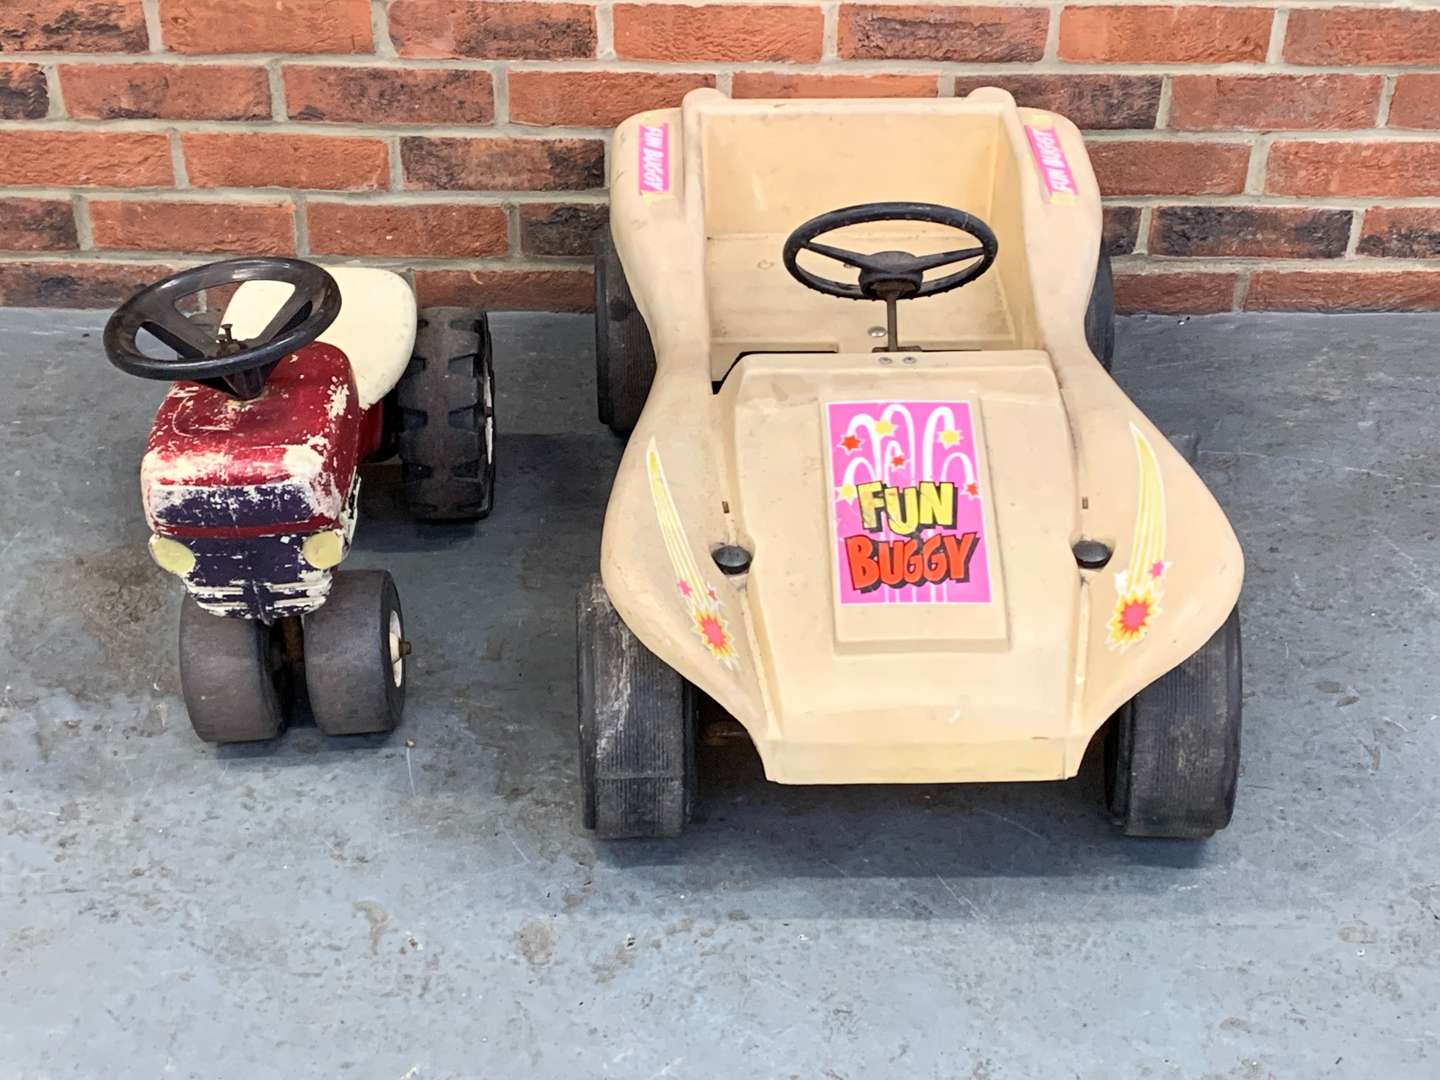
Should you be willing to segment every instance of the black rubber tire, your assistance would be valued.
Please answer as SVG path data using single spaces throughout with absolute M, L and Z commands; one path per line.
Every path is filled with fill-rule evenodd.
M 608 229 L 597 233 L 594 264 L 595 298 L 595 346 L 598 417 L 617 434 L 628 435 L 638 421 L 655 375 L 656 363 L 653 344 L 642 315 L 636 307 L 622 265 Z
M 194 732 L 201 740 L 214 743 L 249 742 L 276 738 L 285 726 L 283 699 L 278 682 L 282 666 L 273 629 L 258 620 L 223 617 L 205 611 L 187 594 L 182 604 L 179 626 L 179 664 L 182 693 Z
M 1202 649 L 1135 696 L 1114 718 L 1106 738 L 1106 798 L 1111 817 L 1127 836 L 1202 839 L 1227 826 L 1233 814 L 1240 759 L 1242 695 L 1240 615 L 1238 605 Z
M 690 819 L 695 787 L 695 745 L 698 696 L 692 686 L 645 647 L 625 625 L 611 603 L 598 574 L 584 585 L 576 598 L 578 721 L 583 824 L 603 839 L 671 837 L 679 835 Z
M 395 677 L 396 650 L 392 648 L 392 613 L 398 622 L 398 641 L 404 641 L 403 621 L 398 594 L 390 574 L 384 571 L 336 571 L 330 593 L 322 607 L 304 617 L 305 680 L 315 724 L 327 735 L 375 734 L 391 731 L 399 724 L 404 708 L 408 662 L 399 654 L 399 677 Z
M 1087 341 L 1093 353 L 1107 372 L 1112 368 L 1115 340 L 1114 282 L 1109 253 L 1102 250 L 1100 254 L 1085 317 L 1085 332 Z
M 494 377 L 488 321 L 484 313 L 470 308 L 429 308 L 421 311 L 412 359 L 394 392 L 399 416 L 397 447 L 402 464 L 403 490 L 412 514 L 423 521 L 473 521 L 487 516 L 493 507 L 495 468 L 494 410 Z

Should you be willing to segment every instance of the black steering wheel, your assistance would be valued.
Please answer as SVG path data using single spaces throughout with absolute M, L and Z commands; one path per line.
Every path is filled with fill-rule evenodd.
M 990 268 L 998 253 L 998 241 L 987 223 L 965 211 L 936 204 L 901 201 L 866 203 L 830 211 L 804 222 L 789 235 L 782 250 L 785 268 L 799 283 L 824 294 L 854 300 L 880 300 L 886 302 L 889 331 L 887 350 L 897 350 L 896 305 L 898 300 L 922 298 L 950 291 L 976 280 Z M 922 221 L 951 227 L 974 238 L 979 245 L 927 255 L 891 250 L 863 254 L 817 242 L 816 237 L 843 227 L 885 221 Z M 797 259 L 801 250 L 813 252 L 859 270 L 858 282 L 852 283 L 830 279 L 799 266 Z M 925 272 L 977 259 L 964 269 L 926 281 Z
M 190 268 L 149 286 L 131 297 L 110 317 L 104 332 L 104 345 L 109 361 L 125 372 L 148 379 L 197 381 L 245 400 L 261 394 L 267 377 L 281 358 L 313 342 L 331 325 L 341 309 L 340 287 L 325 269 L 302 260 L 273 257 L 246 257 Z M 180 311 L 179 301 L 202 291 L 249 281 L 276 281 L 293 285 L 293 291 L 259 334 L 241 341 L 231 337 L 228 324 L 216 329 Z M 140 352 L 136 338 L 142 328 L 177 353 L 174 358 L 156 358 Z

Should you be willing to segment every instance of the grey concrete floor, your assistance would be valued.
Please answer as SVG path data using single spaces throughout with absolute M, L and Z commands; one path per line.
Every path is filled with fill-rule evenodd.
M 1439 604 L 1440 467 L 1436 431 L 1440 319 L 1398 316 L 1129 319 L 1121 328 L 1117 376 L 1163 429 L 1201 434 L 1201 467 L 1247 547 L 1245 770 L 1233 827 L 1201 848 L 1118 839 L 1101 815 L 1094 762 L 1073 783 L 1017 786 L 794 789 L 765 784 L 742 749 L 708 758 L 698 824 L 679 842 L 599 847 L 577 825 L 574 738 L 572 593 L 595 566 L 599 523 L 619 445 L 592 420 L 588 320 L 514 315 L 495 320 L 503 433 L 498 510 L 478 528 L 421 528 L 406 520 L 384 468 L 370 478 L 355 564 L 389 567 L 398 580 L 417 649 L 406 722 L 394 738 L 347 744 L 301 726 L 270 746 L 213 749 L 192 737 L 178 695 L 174 641 L 180 590 L 147 559 L 135 471 L 159 386 L 120 376 L 99 355 L 100 313 L 5 312 L 0 324 L 0 1075 L 8 1077 L 401 1078 L 844 1078 L 1428 1078 L 1440 1075 Z

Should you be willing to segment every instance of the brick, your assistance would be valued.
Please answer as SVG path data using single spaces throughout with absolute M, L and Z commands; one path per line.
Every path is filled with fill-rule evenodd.
M 0 131 L 0 184 L 11 185 L 143 187 L 169 185 L 174 181 L 168 139 L 162 134 L 84 132 L 28 130 Z
M 421 306 L 467 306 L 491 310 L 534 310 L 564 312 L 586 312 L 594 309 L 594 286 L 591 272 L 584 270 L 422 270 L 415 273 L 417 300 Z
M 1173 77 L 1169 127 L 1180 130 L 1273 130 L 1365 128 L 1375 125 L 1383 81 L 1381 75 L 1359 76 L 1328 74 L 1307 76 L 1269 75 L 1220 76 L 1214 75 L 1184 75 Z
M 1273 12 L 1269 9 L 1186 5 L 1167 6 L 1124 6 L 1066 7 L 1060 19 L 1059 57 L 1067 61 L 1130 63 L 1214 63 L 1264 60 L 1268 49 Z
M 1010 91 L 1019 106 L 1049 110 L 1061 114 L 1085 130 L 1116 129 L 1147 129 L 1155 127 L 1163 79 L 1159 76 L 1111 75 L 1004 75 L 960 77 L 955 82 L 955 96 L 963 96 L 980 87 L 997 86 Z
M 1389 127 L 1432 129 L 1440 128 L 1440 74 L 1411 74 L 1398 76 L 1391 102 L 1387 122 Z
M 149 46 L 141 0 L 8 0 L 0 9 L 0 52 L 27 51 L 105 52 L 144 52 Z
M 631 115 L 646 110 L 678 106 L 686 93 L 695 88 L 715 85 L 714 75 L 601 72 L 514 71 L 509 74 L 509 112 L 511 121 L 524 124 L 566 126 L 613 127 Z
M 503 207 L 457 203 L 400 205 L 327 203 L 311 201 L 307 206 L 310 250 L 318 254 L 346 255 L 423 256 L 439 258 L 460 258 L 504 255 L 508 248 L 508 225 Z
M 171 51 L 194 54 L 248 53 L 367 53 L 373 50 L 370 0 L 224 0 L 160 0 L 160 17 L 163 41 Z
M 903 97 L 936 97 L 938 93 L 938 79 L 936 75 L 908 74 L 787 74 L 776 72 L 741 72 L 734 73 L 732 80 L 732 98 L 836 98 L 855 97 L 878 98 Z
M 837 41 L 838 52 L 842 58 L 979 62 L 1007 62 L 1036 61 L 1043 57 L 1049 22 L 1049 11 L 1039 7 L 1008 7 L 928 5 L 872 5 L 846 4 L 840 8 Z
M 1149 254 L 1167 256 L 1234 258 L 1261 257 L 1294 258 L 1336 258 L 1345 254 L 1352 220 L 1352 211 L 1304 208 L 1205 206 L 1161 206 L 1153 210 L 1148 246 Z
M 449 190 L 579 190 L 605 186 L 604 143 L 597 139 L 439 138 L 407 137 L 402 140 L 401 151 L 407 188 Z
M 1116 309 L 1118 313 L 1201 314 L 1231 311 L 1238 274 L 1231 272 L 1183 272 L 1138 274 L 1117 271 L 1115 277 Z
M 1293 10 L 1289 17 L 1283 55 L 1290 63 L 1347 66 L 1374 64 L 1397 65 L 1440 65 L 1440 12 L 1357 7 Z
M 691 6 L 672 4 L 617 4 L 613 11 L 615 52 L 619 58 L 670 61 L 699 60 L 721 62 L 771 61 L 817 62 L 821 56 L 824 20 L 819 7 L 733 4 Z
M 196 134 L 180 136 L 189 179 L 195 187 L 284 187 L 332 190 L 370 190 L 388 186 L 388 154 L 386 145 L 378 139 L 280 134 Z
M 529 255 L 588 257 L 593 254 L 595 235 L 608 225 L 608 208 L 602 204 L 526 204 L 519 207 L 521 247 Z
M 1146 140 L 1092 142 L 1087 149 L 1102 192 L 1106 195 L 1234 194 L 1243 191 L 1251 148 L 1248 144 Z
M 1357 251 L 1362 255 L 1378 257 L 1440 259 L 1440 207 L 1374 207 L 1365 212 Z
M 22 198 L 0 198 L 0 251 L 44 251 L 73 250 L 78 246 L 72 206 L 69 200 Z
M 70 117 L 85 119 L 268 120 L 271 116 L 270 94 L 266 70 L 254 65 L 125 64 L 62 65 L 59 70 L 64 101 Z
M 381 124 L 488 124 L 494 121 L 494 97 L 491 73 L 482 71 L 342 66 L 290 66 L 284 67 L 284 85 L 287 113 L 294 120 Z
M 1128 254 L 1134 251 L 1138 238 L 1138 228 L 1141 211 L 1140 207 L 1105 205 L 1103 211 L 1102 250 L 1113 256 Z
M 43 69 L 37 65 L 31 64 L 0 62 L 0 119 L 36 119 L 45 117 L 49 109 L 48 87 Z
M 1266 191 L 1279 194 L 1332 196 L 1440 196 L 1440 141 L 1420 141 L 1366 142 L 1281 141 L 1272 145 L 1267 166 Z
M 26 306 L 72 308 L 106 308 L 116 306 L 141 288 L 175 272 L 177 267 L 152 263 L 132 264 L 100 262 L 0 262 L 0 306 Z
M 89 210 L 94 246 L 98 249 L 275 255 L 295 253 L 294 206 L 289 202 L 259 203 L 91 200 Z
M 593 7 L 568 3 L 492 2 L 487 0 L 394 0 L 389 9 L 389 34 L 400 56 L 424 58 L 538 59 L 588 58 L 596 54 L 596 34 Z
M 1244 306 L 1246 310 L 1386 312 L 1391 311 L 1440 311 L 1440 271 L 1338 271 L 1258 271 L 1252 277 Z

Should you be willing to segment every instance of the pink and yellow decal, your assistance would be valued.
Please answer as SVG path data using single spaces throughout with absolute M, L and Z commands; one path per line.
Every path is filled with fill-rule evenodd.
M 971 403 L 967 402 L 828 402 L 826 420 L 839 600 L 843 604 L 936 603 L 989 603 L 991 596 L 985 505 Z
M 1159 604 L 1170 565 L 1165 559 L 1166 537 L 1166 510 L 1163 483 L 1157 458 L 1147 436 L 1132 423 L 1130 427 L 1138 459 L 1139 480 L 1136 516 L 1128 566 L 1115 575 L 1117 599 L 1108 624 L 1108 642 L 1111 647 L 1123 650 L 1142 641 L 1147 635 L 1155 618 L 1160 614 Z
M 641 195 L 664 195 L 669 193 L 671 184 L 669 124 L 641 124 L 638 129 L 639 191 Z
M 647 446 L 646 462 L 652 498 L 665 547 L 675 576 L 675 588 L 689 615 L 691 628 L 714 657 L 727 667 L 734 667 L 737 661 L 737 649 L 716 592 L 702 576 L 672 497 L 653 437 Z
M 1078 197 L 1078 188 L 1059 135 L 1054 127 L 1026 124 L 1025 130 L 1048 200 L 1053 203 L 1074 204 Z

